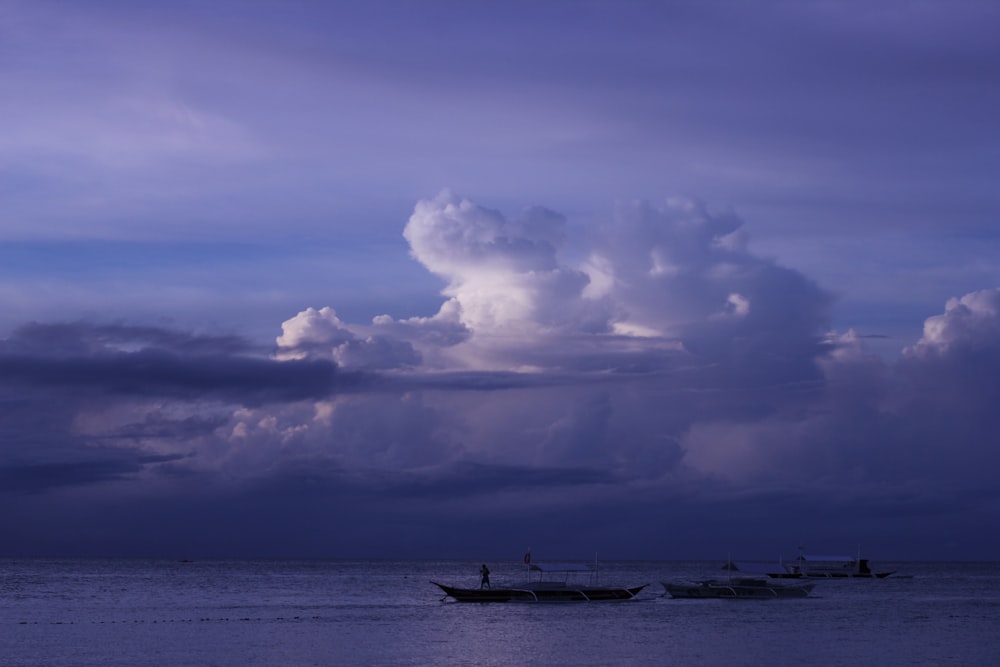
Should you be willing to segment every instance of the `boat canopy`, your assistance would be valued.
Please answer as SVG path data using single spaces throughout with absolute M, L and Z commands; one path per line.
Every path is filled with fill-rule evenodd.
M 595 569 L 591 563 L 537 563 L 533 562 L 529 564 L 530 570 L 540 572 L 591 572 Z
M 857 558 L 850 556 L 834 556 L 812 555 L 803 555 L 799 557 L 804 561 L 827 562 L 836 562 L 849 563 L 854 562 Z
M 733 565 L 738 572 L 756 574 L 766 574 L 775 569 L 770 563 L 741 562 L 734 562 Z

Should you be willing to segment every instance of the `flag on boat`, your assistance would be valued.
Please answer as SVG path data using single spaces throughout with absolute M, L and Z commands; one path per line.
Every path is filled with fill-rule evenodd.
M 530 548 L 524 555 L 523 560 L 524 564 L 529 565 L 531 561 L 531 555 Z

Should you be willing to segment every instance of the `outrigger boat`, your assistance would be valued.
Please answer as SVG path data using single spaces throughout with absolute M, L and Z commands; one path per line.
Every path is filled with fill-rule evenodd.
M 526 581 L 509 586 L 487 589 L 454 587 L 431 581 L 445 593 L 443 600 L 449 597 L 459 602 L 578 602 L 623 601 L 635 598 L 648 584 L 632 587 L 603 586 L 598 584 L 598 571 L 596 564 L 578 563 L 531 563 L 526 555 L 529 577 Z M 586 583 L 573 581 L 573 576 L 586 575 Z
M 860 558 L 860 549 L 857 557 L 847 556 L 825 556 L 805 555 L 800 546 L 798 556 L 792 561 L 778 563 L 781 569 L 768 571 L 767 576 L 774 578 L 794 579 L 805 578 L 813 579 L 844 578 L 887 578 L 896 571 L 873 571 L 868 559 Z
M 787 598 L 802 598 L 808 596 L 816 584 L 785 584 L 773 583 L 764 578 L 737 577 L 726 580 L 712 579 L 689 583 L 662 583 L 667 593 L 674 598 L 764 599 Z

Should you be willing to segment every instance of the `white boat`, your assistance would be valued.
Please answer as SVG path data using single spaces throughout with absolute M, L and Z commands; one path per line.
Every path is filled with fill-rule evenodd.
M 765 578 L 751 577 L 735 577 L 726 580 L 713 579 L 687 583 L 662 583 L 667 593 L 674 598 L 702 598 L 749 599 L 803 598 L 808 596 L 815 584 L 811 583 L 801 584 L 784 584 L 772 582 Z
M 772 568 L 766 573 L 771 578 L 791 578 L 796 579 L 803 578 L 818 579 L 841 578 L 884 578 L 892 575 L 896 571 L 876 571 L 872 569 L 869 560 L 860 557 L 860 549 L 858 556 L 827 556 L 805 555 L 800 546 L 798 556 L 792 561 L 780 561 L 778 568 Z

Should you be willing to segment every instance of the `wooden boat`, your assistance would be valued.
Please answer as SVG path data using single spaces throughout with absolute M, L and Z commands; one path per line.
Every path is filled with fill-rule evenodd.
M 725 580 L 712 579 L 688 583 L 662 583 L 667 593 L 674 598 L 702 598 L 749 599 L 803 598 L 808 596 L 815 584 L 782 584 L 771 582 L 764 578 L 737 577 Z
M 583 563 L 528 563 L 529 580 L 515 584 L 489 589 L 455 587 L 431 581 L 446 594 L 444 599 L 449 597 L 459 602 L 580 602 L 623 601 L 635 598 L 648 584 L 631 587 L 603 586 L 597 582 L 597 566 Z M 575 581 L 573 575 L 587 574 L 587 582 Z
M 767 575 L 772 578 L 795 579 L 807 578 L 811 579 L 854 578 L 880 579 L 891 576 L 895 571 L 873 571 L 868 559 L 860 558 L 860 550 L 857 557 L 849 556 L 825 556 L 805 555 L 800 546 L 798 556 L 792 561 L 778 563 L 780 568 L 768 570 Z

